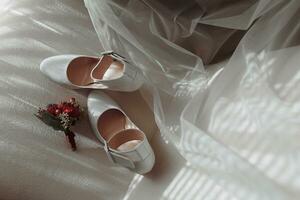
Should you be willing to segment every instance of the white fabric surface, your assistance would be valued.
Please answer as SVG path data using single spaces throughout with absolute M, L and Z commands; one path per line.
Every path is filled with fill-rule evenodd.
M 88 9 L 102 45 L 106 49 L 113 49 L 128 57 L 143 70 L 148 86 L 142 89 L 146 98 L 150 92 L 154 100 L 148 102 L 155 114 L 155 118 L 162 135 L 173 144 L 187 162 L 157 198 L 170 199 L 298 199 L 300 190 L 299 164 L 300 96 L 299 74 L 300 34 L 300 1 L 296 0 L 286 1 L 282 0 L 234 1 L 216 0 L 212 1 L 192 0 L 182 1 L 138 0 L 102 0 L 98 1 L 84 0 Z M 222 60 L 230 51 L 234 51 L 227 61 L 211 66 L 214 62 Z M 145 183 L 139 189 L 151 188 L 154 184 Z M 135 188 L 131 197 L 136 196 L 143 194 Z
M 299 80 L 300 58 L 299 40 L 300 36 L 300 2 L 296 0 L 239 0 L 231 1 L 215 0 L 211 1 L 119 0 L 84 0 L 91 17 L 80 0 L 6 0 L 0 2 L 1 17 L 0 22 L 0 128 L 0 199 L 10 200 L 85 199 L 228 199 L 258 200 L 263 199 L 297 199 L 300 192 L 299 172 L 300 88 Z M 67 96 L 75 96 L 84 106 L 87 91 L 76 92 L 66 89 L 47 79 L 39 72 L 39 64 L 42 59 L 52 55 L 72 53 L 96 55 L 103 49 L 108 50 L 112 49 L 127 57 L 143 70 L 147 82 L 138 93 L 108 93 L 116 99 L 137 125 L 145 131 L 152 140 L 157 162 L 152 172 L 146 176 L 135 175 L 127 170 L 110 164 L 103 151 L 96 147 L 98 142 L 91 132 L 86 118 L 76 129 L 79 150 L 75 153 L 69 150 L 64 141 L 63 135 L 40 123 L 33 115 L 39 106 L 58 101 Z M 157 134 L 151 109 L 161 134 Z M 91 23 L 92 19 L 98 38 Z

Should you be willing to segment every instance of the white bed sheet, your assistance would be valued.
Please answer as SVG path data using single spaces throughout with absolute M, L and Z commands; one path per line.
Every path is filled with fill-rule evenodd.
M 0 135 L 0 200 L 45 200 L 49 199 L 64 200 L 87 199 L 91 200 L 108 199 L 121 199 L 125 194 L 132 178 L 133 174 L 126 169 L 111 165 L 104 152 L 99 148 L 97 140 L 92 133 L 88 124 L 87 117 L 76 127 L 78 148 L 78 152 L 72 152 L 66 142 L 63 134 L 54 131 L 42 123 L 33 116 L 39 106 L 44 106 L 49 103 L 58 102 L 74 95 L 85 107 L 87 91 L 76 92 L 62 87 L 46 78 L 39 70 L 39 65 L 43 58 L 54 55 L 73 53 L 88 55 L 99 55 L 102 49 L 86 9 L 82 1 L 66 0 L 25 0 L 0 1 L 0 11 L 1 15 L 0 26 Z M 150 111 L 139 102 L 140 98 L 138 92 L 126 96 L 116 93 L 111 96 L 123 99 L 121 103 L 129 104 L 124 108 L 129 110 L 129 114 L 139 109 L 149 117 L 148 124 L 141 125 L 148 132 L 152 132 L 153 118 Z M 134 103 L 139 106 L 130 109 Z M 140 125 L 140 120 L 135 120 Z
M 150 199 L 297 199 L 300 189 L 299 174 L 299 97 L 299 1 L 235 1 L 222 9 L 214 7 L 221 1 L 176 1 L 169 7 L 171 1 L 147 0 L 113 0 L 85 1 L 94 24 L 94 28 L 82 1 L 68 0 L 6 0 L 0 2 L 0 128 L 0 199 L 9 200 L 92 199 L 123 199 L 127 200 Z M 39 71 L 39 62 L 48 56 L 70 53 L 97 55 L 104 49 L 113 49 L 126 56 L 144 70 L 147 82 L 140 91 L 132 93 L 109 92 L 123 107 L 137 124 L 147 133 L 156 154 L 156 164 L 152 172 L 146 176 L 135 175 L 124 168 L 111 165 L 102 150 L 98 148 L 98 142 L 91 132 L 86 118 L 76 128 L 79 151 L 74 153 L 67 147 L 63 135 L 40 123 L 33 115 L 39 106 L 58 101 L 65 97 L 75 96 L 85 106 L 87 91 L 72 91 L 64 88 L 44 77 Z M 217 61 L 220 54 L 228 55 L 240 42 L 232 58 L 212 66 L 206 64 Z M 206 16 L 198 10 L 205 8 Z M 206 24 L 216 26 L 211 29 Z

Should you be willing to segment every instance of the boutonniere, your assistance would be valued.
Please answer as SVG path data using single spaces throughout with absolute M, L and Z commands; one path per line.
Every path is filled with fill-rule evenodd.
M 79 121 L 80 118 L 83 112 L 83 110 L 80 105 L 76 102 L 75 98 L 72 98 L 68 101 L 62 102 L 58 104 L 50 104 L 45 107 L 47 108 L 39 108 L 38 112 L 34 115 L 38 118 L 43 122 L 49 126 L 50 126 L 55 130 L 64 132 L 73 151 L 75 151 L 77 147 L 76 148 L 75 136 L 74 132 L 71 131 L 71 127 L 75 125 L 77 121 Z

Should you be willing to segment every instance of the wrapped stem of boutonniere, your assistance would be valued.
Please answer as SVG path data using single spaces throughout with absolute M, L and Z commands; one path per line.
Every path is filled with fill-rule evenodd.
M 71 98 L 70 100 L 66 102 L 62 102 L 59 104 L 50 104 L 45 108 L 40 108 L 35 116 L 38 118 L 46 124 L 50 126 L 55 130 L 64 132 L 73 151 L 77 150 L 76 149 L 75 134 L 71 131 L 71 127 L 75 125 L 75 124 L 80 118 L 83 112 L 83 110 L 80 106 L 76 101 L 75 98 Z

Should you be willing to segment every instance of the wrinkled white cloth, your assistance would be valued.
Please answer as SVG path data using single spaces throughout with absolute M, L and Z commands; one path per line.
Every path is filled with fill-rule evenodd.
M 191 177 L 182 175 L 170 185 L 169 192 L 163 194 L 164 199 L 240 199 L 297 199 L 300 192 L 299 162 L 300 99 L 300 2 L 296 0 L 288 1 L 281 0 L 231 1 L 216 0 L 212 1 L 192 0 L 185 1 L 133 0 L 102 0 L 98 1 L 84 0 L 88 9 L 101 43 L 105 49 L 112 49 L 127 57 L 144 71 L 148 87 L 143 89 L 146 98 L 151 94 L 154 100 L 148 102 L 155 114 L 155 118 L 162 135 L 168 138 L 188 162 L 189 166 L 199 172 L 207 175 L 207 184 L 197 185 L 197 180 L 191 181 Z M 213 195 L 194 196 L 189 194 L 187 190 L 194 191 L 205 190 Z M 217 66 L 211 64 L 223 60 Z

